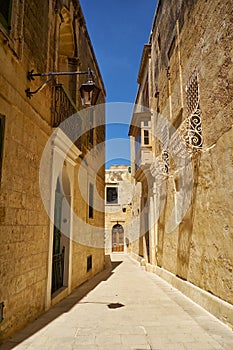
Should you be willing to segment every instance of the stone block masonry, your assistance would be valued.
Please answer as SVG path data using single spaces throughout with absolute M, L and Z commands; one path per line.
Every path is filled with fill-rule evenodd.
M 53 221 L 55 204 L 55 195 L 57 178 L 52 181 L 54 174 L 53 164 L 50 164 L 51 172 L 48 179 L 41 173 L 41 159 L 46 145 L 54 130 L 53 117 L 56 108 L 61 109 L 55 103 L 54 85 L 63 83 L 65 87 L 61 87 L 67 104 L 74 103 L 79 111 L 82 107 L 79 92 L 81 79 L 74 80 L 54 78 L 49 84 L 30 99 L 26 96 L 25 89 L 35 90 L 43 83 L 44 78 L 37 77 L 34 81 L 28 82 L 27 73 L 33 69 L 35 73 L 44 73 L 50 71 L 58 71 L 62 67 L 64 72 L 70 69 L 69 61 L 78 62 L 75 70 L 87 71 L 88 66 L 95 71 L 97 84 L 101 90 L 98 103 L 105 103 L 105 90 L 96 59 L 86 27 L 79 1 L 59 1 L 54 8 L 55 2 L 51 0 L 41 3 L 35 0 L 22 0 L 14 3 L 8 2 L 11 15 L 11 25 L 8 29 L 2 24 L 0 15 L 0 117 L 3 122 L 0 137 L 1 173 L 0 184 L 0 303 L 4 301 L 3 319 L 0 325 L 0 342 L 36 318 L 65 296 L 69 294 L 71 290 L 103 269 L 104 265 L 104 249 L 93 249 L 83 246 L 72 254 L 72 233 L 79 235 L 81 229 L 73 224 L 72 215 L 79 201 L 78 182 L 74 175 L 90 147 L 87 141 L 88 135 L 84 135 L 79 150 L 75 145 L 71 145 L 74 159 L 68 154 L 64 156 L 64 166 L 59 175 L 62 185 L 66 182 L 67 197 L 71 208 L 68 219 L 63 205 L 60 215 L 60 245 L 58 255 L 65 246 L 63 273 L 60 286 L 56 285 L 56 295 L 51 291 L 54 275 L 53 259 L 54 251 L 53 243 L 55 238 Z M 87 176 L 104 196 L 104 176 L 103 167 L 99 172 L 95 183 L 95 168 L 87 167 Z M 46 182 L 49 195 L 51 222 L 42 202 L 40 190 L 40 179 Z M 94 143 L 103 142 L 105 138 L 104 129 L 105 116 L 100 114 L 104 125 L 94 132 Z M 104 213 L 96 215 L 92 226 L 104 227 Z M 90 253 L 93 257 L 93 267 L 88 274 L 86 270 L 87 258 Z M 104 164 L 104 148 L 102 154 L 94 157 L 98 164 Z M 86 203 L 82 211 L 77 212 L 86 224 Z M 66 237 L 63 233 L 62 226 L 69 222 L 69 231 Z M 65 135 L 63 134 L 58 153 L 62 154 Z M 64 33 L 68 33 L 69 41 L 64 38 Z M 63 118 L 59 113 L 59 124 Z M 85 198 L 87 204 L 89 199 Z
M 147 220 L 150 224 L 148 239 L 144 241 L 144 250 L 139 250 L 137 244 L 131 253 L 142 256 L 148 264 L 147 268 L 156 272 L 183 290 L 196 301 L 200 295 L 200 304 L 228 323 L 232 323 L 231 313 L 233 300 L 233 272 L 232 233 L 233 227 L 232 208 L 232 93 L 230 87 L 230 76 L 232 72 L 232 1 L 193 1 L 171 1 L 165 0 L 158 3 L 148 44 L 144 47 L 139 74 L 139 90 L 136 102 L 141 101 L 154 112 L 151 117 L 152 132 L 155 136 L 151 146 L 155 161 L 151 162 L 148 173 L 151 174 L 153 185 L 149 185 L 149 176 L 139 179 L 144 187 L 149 186 L 147 202 L 149 203 L 148 212 L 141 218 L 141 224 Z M 169 165 L 166 173 L 160 172 L 158 164 Z M 163 160 L 164 152 L 168 153 L 169 160 L 168 164 Z M 185 153 L 186 161 L 182 163 L 181 148 Z M 143 99 L 147 93 L 148 99 Z M 166 135 L 166 122 L 168 131 Z M 133 142 L 135 136 L 132 132 Z M 154 214 L 159 213 L 159 218 Z

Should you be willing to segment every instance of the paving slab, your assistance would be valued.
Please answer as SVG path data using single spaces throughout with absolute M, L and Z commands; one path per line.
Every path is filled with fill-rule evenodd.
M 111 254 L 112 266 L 77 289 L 69 296 L 24 329 L 16 334 L 0 347 L 0 350 L 42 350 L 131 350 L 229 350 L 233 350 L 233 332 L 228 326 L 224 324 L 153 273 L 145 272 L 138 263 L 125 254 Z

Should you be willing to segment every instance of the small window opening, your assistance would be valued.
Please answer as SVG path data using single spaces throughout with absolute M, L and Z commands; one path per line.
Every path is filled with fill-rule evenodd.
M 87 257 L 87 272 L 91 270 L 92 268 L 92 255 L 91 255 Z
M 94 185 L 90 183 L 89 186 L 89 205 L 88 212 L 89 218 L 93 218 L 94 216 L 94 208 L 93 210 L 94 202 Z
M 8 30 L 12 29 L 11 28 L 10 23 L 11 25 L 11 20 L 12 4 L 12 0 L 4 0 L 6 1 L 1 0 L 0 3 L 0 21 L 4 27 Z
M 118 188 L 116 187 L 107 187 L 106 190 L 106 204 L 118 204 Z
M 145 145 L 149 145 L 149 131 L 148 130 L 144 130 L 144 143 Z

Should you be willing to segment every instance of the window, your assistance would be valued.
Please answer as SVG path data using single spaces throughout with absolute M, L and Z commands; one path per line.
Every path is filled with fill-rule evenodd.
M 0 29 L 3 33 L 8 43 L 10 49 L 13 51 L 14 55 L 16 54 L 17 58 L 22 59 L 22 50 L 25 39 L 23 32 L 23 27 L 25 24 L 24 16 L 25 0 L 0 0 Z M 32 34 L 30 31 L 30 37 Z
M 149 130 L 145 130 L 143 131 L 144 133 L 144 145 L 149 145 Z
M 109 204 L 118 204 L 118 188 L 116 187 L 107 187 L 106 190 L 106 203 Z
M 1 0 L 0 3 L 0 21 L 4 27 L 8 30 L 12 29 L 11 28 L 10 23 L 11 25 L 11 16 L 12 4 L 12 0 Z
M 149 124 L 149 122 L 148 121 L 144 121 L 143 124 L 144 126 L 148 126 Z
M 0 115 L 0 181 L 1 179 L 2 168 L 3 154 L 3 149 L 4 133 L 4 121 L 5 121 L 3 116 Z
M 92 255 L 91 255 L 87 257 L 87 272 L 92 269 Z
M 94 208 L 93 210 L 94 200 L 94 186 L 91 182 L 89 185 L 89 203 L 88 214 L 89 218 L 93 218 L 94 214 Z

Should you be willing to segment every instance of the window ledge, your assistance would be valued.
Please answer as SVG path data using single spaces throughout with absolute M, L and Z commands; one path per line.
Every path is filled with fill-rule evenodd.
M 3 37 L 2 41 L 3 39 L 3 44 L 8 45 L 9 49 L 11 50 L 13 54 L 18 60 L 20 59 L 19 55 L 15 49 L 15 47 L 13 46 L 15 46 L 10 34 L 0 22 L 0 33 L 1 33 Z

